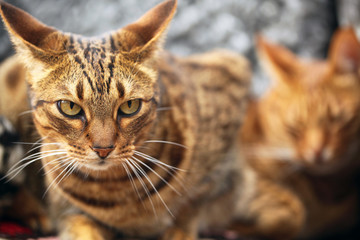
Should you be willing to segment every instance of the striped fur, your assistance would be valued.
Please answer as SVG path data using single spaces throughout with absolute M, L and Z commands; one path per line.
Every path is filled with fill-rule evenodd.
M 44 25 L 26 13 L 5 3 L 1 3 L 2 16 L 26 70 L 34 122 L 38 131 L 43 138 L 42 161 L 46 174 L 53 214 L 62 239 L 110 239 L 117 234 L 135 237 L 158 237 L 164 239 L 196 239 L 201 226 L 223 226 L 230 220 L 237 193 L 237 183 L 241 177 L 236 166 L 237 158 L 233 148 L 237 132 L 241 124 L 250 82 L 249 62 L 237 54 L 221 50 L 179 59 L 161 49 L 165 30 L 175 12 L 176 0 L 169 0 L 155 7 L 136 22 L 117 31 L 98 37 L 88 38 L 58 31 Z M 60 100 L 70 101 L 82 107 L 80 115 L 73 117 L 66 116 L 59 109 Z M 119 114 L 119 107 L 134 99 L 141 99 L 141 109 L 132 115 L 126 116 Z M 94 149 L 100 149 L 109 155 L 101 157 Z M 219 212 L 225 215 L 221 218 L 217 217 Z
M 359 176 L 360 136 L 360 74 L 360 44 L 352 28 L 338 29 L 331 42 L 328 60 L 302 60 L 283 47 L 268 42 L 259 37 L 258 45 L 260 56 L 274 84 L 272 88 L 261 98 L 250 104 L 241 135 L 243 148 L 246 149 L 246 158 L 256 177 L 255 185 L 257 189 L 253 191 L 253 196 L 242 212 L 242 216 L 248 216 L 245 221 L 248 233 L 270 239 L 339 239 L 357 238 L 359 234 L 359 192 L 357 182 Z

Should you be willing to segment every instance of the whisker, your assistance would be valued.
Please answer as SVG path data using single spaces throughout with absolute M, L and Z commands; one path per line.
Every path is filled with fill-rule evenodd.
M 62 160 L 63 161 L 67 161 L 67 158 L 69 158 L 69 156 L 65 156 L 57 158 L 56 158 L 48 162 L 41 167 L 39 171 L 43 170 L 45 167 L 49 165 L 54 163 L 55 162 Z
M 165 111 L 172 110 L 172 107 L 160 107 L 155 110 L 157 111 Z
M 16 168 L 24 162 L 30 159 L 37 158 L 41 156 L 43 154 L 41 153 L 46 153 L 50 154 L 51 153 L 56 153 L 55 155 L 57 154 L 64 153 L 63 149 L 62 151 L 46 151 L 32 154 L 22 159 L 12 166 L 9 170 L 10 171 L 11 171 L 15 168 Z M 45 157 L 44 155 L 43 157 Z
M 57 185 L 58 185 L 65 179 L 72 174 L 75 168 L 76 168 L 77 162 L 76 164 L 76 159 L 72 159 L 70 163 L 70 165 L 72 165 L 68 171 L 67 169 L 67 171 L 62 178 L 58 181 Z
M 133 165 L 131 160 L 130 159 L 126 159 L 128 160 L 124 163 L 127 163 L 134 173 L 136 177 L 139 181 L 145 191 L 146 194 L 149 200 L 152 207 L 153 212 L 156 218 L 158 218 L 151 196 L 149 191 L 148 188 L 145 183 L 142 179 Z
M 173 145 L 181 147 L 186 149 L 188 148 L 184 145 L 177 143 L 169 141 L 157 140 L 148 140 L 144 142 L 149 143 L 160 143 Z
M 146 209 L 145 205 L 142 200 L 141 197 L 141 196 L 137 188 L 133 178 L 128 167 L 127 166 L 124 162 L 121 162 L 121 163 L 123 166 L 126 172 L 128 177 L 130 180 L 132 186 L 138 197 L 145 209 Z
M 185 172 L 189 172 L 187 170 L 178 168 L 167 164 L 158 160 L 158 159 L 152 157 L 144 153 L 138 151 L 134 151 L 134 155 L 136 155 L 144 158 L 145 159 L 150 161 L 154 163 L 157 163 L 166 167 L 173 170 Z
M 131 162 L 140 172 L 147 180 L 154 190 L 158 196 L 160 200 L 169 213 L 174 219 L 175 217 L 165 202 L 156 188 L 153 184 L 151 180 L 141 166 L 137 164 L 137 163 L 130 159 L 129 158 L 129 162 Z
M 19 161 L 21 162 L 25 161 L 34 157 L 36 157 L 44 154 L 45 153 L 57 153 L 64 152 L 65 154 L 65 150 L 58 149 L 54 150 L 43 151 L 35 153 L 34 153 L 26 157 Z
M 44 172 L 44 176 L 48 175 L 62 168 L 68 164 L 66 163 L 62 162 L 64 163 L 60 163 L 51 168 L 49 171 Z
M 157 162 L 144 158 L 143 156 L 139 156 L 145 159 L 146 160 L 148 160 L 153 163 L 158 167 L 160 168 L 169 174 L 173 177 L 174 177 L 175 181 L 180 184 L 180 185 L 185 192 L 188 192 L 188 190 L 185 186 L 183 180 L 178 177 L 175 170 L 170 168 L 170 170 L 159 163 L 161 161 Z M 186 172 L 186 170 L 183 171 Z M 133 154 L 136 155 L 138 154 Z
M 60 145 L 57 143 L 41 143 L 36 145 L 39 145 L 35 147 L 33 147 L 25 154 L 26 155 L 44 146 L 53 145 Z
M 66 156 L 65 159 L 62 159 L 62 162 L 59 163 L 48 171 L 45 172 L 44 175 L 47 175 L 52 173 L 63 167 L 69 162 L 66 162 L 70 160 L 73 158 Z M 54 160 L 58 160 L 59 159 L 55 159 L 51 161 L 53 164 Z M 47 163 L 48 164 L 51 162 Z
M 28 110 L 26 111 L 21 112 L 23 113 L 18 114 L 18 117 L 20 117 L 27 114 L 34 112 L 34 110 Z
M 45 197 L 47 193 L 54 184 L 55 184 L 56 187 L 59 184 L 55 182 L 59 179 L 57 178 L 61 177 L 65 172 L 66 174 L 66 172 L 72 165 L 75 160 L 71 160 L 73 161 L 70 161 L 65 164 L 64 165 L 66 166 L 59 175 L 56 176 L 56 178 L 54 178 L 50 185 L 49 185 L 43 195 L 43 197 Z
M 25 160 L 29 160 L 29 161 L 22 164 L 20 163 L 25 161 L 23 160 L 22 160 L 9 169 L 7 173 L 3 178 L 7 178 L 13 175 L 8 181 L 9 181 L 15 177 L 25 168 L 31 164 L 35 162 L 40 160 L 45 157 L 54 156 L 61 154 L 65 154 L 63 152 L 61 153 L 50 153 L 44 156 L 38 155 L 32 157 L 36 157 L 33 159 L 29 158 Z
M 148 169 L 152 172 L 157 176 L 165 183 L 175 192 L 180 196 L 182 196 L 182 194 L 178 191 L 166 180 L 153 169 L 146 164 L 140 160 L 133 156 L 132 155 L 132 159 L 136 161 Z
M 46 139 L 48 137 L 43 137 L 39 139 L 35 142 L 14 142 L 18 144 L 31 145 L 43 144 L 44 143 L 39 143 L 42 141 Z

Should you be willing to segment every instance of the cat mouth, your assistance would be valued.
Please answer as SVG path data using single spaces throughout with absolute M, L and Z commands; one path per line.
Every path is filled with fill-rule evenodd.
M 107 162 L 103 159 L 101 159 L 98 163 L 99 166 L 107 164 L 105 163 Z
M 86 161 L 82 161 L 81 165 L 92 170 L 98 170 L 96 171 L 103 170 L 107 170 L 110 168 L 122 165 L 122 163 L 128 161 L 126 160 L 132 157 L 128 155 L 125 156 L 114 157 L 102 158 L 97 158 L 90 160 Z

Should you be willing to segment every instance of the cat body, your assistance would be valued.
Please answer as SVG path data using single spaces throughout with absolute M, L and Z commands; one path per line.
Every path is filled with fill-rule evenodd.
M 186 218 L 201 214 L 211 202 L 211 198 L 218 200 L 220 194 L 229 194 L 229 202 L 221 212 L 228 213 L 219 221 L 224 225 L 230 220 L 231 212 L 231 203 L 237 195 L 235 184 L 240 177 L 233 167 L 236 161 L 235 153 L 227 153 L 233 144 L 234 138 L 226 139 L 224 130 L 235 132 L 239 125 L 238 121 L 241 117 L 235 107 L 243 110 L 245 105 L 235 105 L 231 114 L 231 108 L 222 108 L 220 103 L 226 99 L 231 101 L 232 96 L 227 94 L 235 89 L 234 94 L 234 100 L 246 93 L 228 82 L 229 91 L 218 91 L 218 87 L 222 88 L 223 84 L 217 80 L 212 82 L 202 76 L 209 74 L 209 69 L 218 66 L 218 71 L 212 69 L 210 74 L 224 78 L 224 71 L 233 74 L 229 69 L 222 67 L 219 63 L 226 61 L 232 61 L 232 54 L 215 52 L 184 59 L 179 59 L 167 54 L 163 55 L 164 62 L 160 65 L 160 75 L 159 80 L 161 96 L 160 102 L 167 110 L 160 111 L 150 134 L 149 144 L 144 144 L 142 152 L 164 163 L 182 170 L 173 169 L 165 170 L 160 166 L 152 167 L 156 173 L 141 165 L 161 196 L 161 200 L 151 185 L 144 179 L 152 200 L 143 191 L 141 181 L 137 183 L 135 192 L 126 171 L 120 168 L 117 174 L 101 177 L 101 173 L 95 172 L 84 178 L 84 173 L 73 173 L 61 181 L 61 194 L 84 211 L 104 223 L 119 230 L 126 235 L 135 236 L 141 235 L 148 236 L 157 236 L 176 221 L 184 221 L 179 224 L 189 224 L 188 228 L 192 228 L 194 223 Z M 223 126 L 219 127 L 219 121 L 214 121 L 210 112 L 216 113 L 224 118 Z M 159 139 L 170 140 L 178 144 L 174 145 L 162 143 L 151 143 L 151 139 Z M 55 178 L 60 175 L 63 168 L 53 172 Z M 72 186 L 82 186 L 78 194 Z M 49 164 L 46 170 L 51 171 L 55 166 Z M 157 174 L 170 183 L 172 187 L 168 186 Z M 218 109 L 214 109 L 213 101 L 219 103 Z M 204 226 L 208 215 L 200 220 Z M 44 161 L 45 165 L 53 159 L 49 158 Z M 142 196 L 142 200 L 138 199 L 137 190 Z M 208 88 L 213 89 L 219 93 L 209 92 Z M 132 177 L 135 181 L 137 177 L 135 173 Z M 44 152 L 52 149 L 45 147 Z M 198 79 L 190 83 L 189 79 Z M 101 190 L 101 195 L 95 194 Z M 183 220 L 182 213 L 186 216 Z M 194 67 L 197 71 L 193 72 Z
M 241 139 L 246 161 L 256 176 L 255 190 L 247 209 L 242 214 L 249 225 L 239 227 L 244 231 L 272 239 L 317 238 L 346 232 L 355 227 L 358 220 L 358 208 L 359 194 L 357 184 L 360 152 L 360 110 L 360 78 L 359 74 L 360 58 L 360 45 L 352 29 L 345 28 L 338 31 L 332 41 L 328 61 L 306 61 L 299 59 L 283 47 L 269 43 L 262 38 L 257 39 L 260 56 L 274 83 L 272 87 L 262 98 L 253 100 L 249 107 L 242 130 Z
M 177 1 L 166 1 L 151 10 L 136 22 L 117 31 L 97 38 L 89 38 L 60 32 L 39 22 L 26 13 L 6 3 L 1 3 L 1 10 L 4 21 L 16 46 L 18 55 L 25 66 L 35 126 L 43 139 L 42 154 L 53 218 L 60 232 L 61 239 L 111 239 L 116 233 L 131 237 L 159 237 L 163 239 L 195 239 L 199 230 L 206 227 L 226 225 L 230 220 L 238 193 L 237 183 L 241 178 L 235 145 L 237 132 L 241 124 L 250 82 L 249 63 L 241 56 L 225 51 L 215 51 L 183 58 L 175 57 L 161 49 L 163 34 L 175 11 Z

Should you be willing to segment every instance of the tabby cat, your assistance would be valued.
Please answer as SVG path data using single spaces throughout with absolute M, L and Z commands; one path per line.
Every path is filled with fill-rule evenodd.
M 61 32 L 43 24 L 25 12 L 1 1 L 1 14 L 22 63 L 25 67 L 34 123 L 43 140 L 41 152 L 48 187 L 45 195 L 50 195 L 50 203 L 55 224 L 59 228 L 60 239 L 111 239 L 119 235 L 127 237 L 147 237 L 165 239 L 197 239 L 198 231 L 208 226 L 220 226 L 229 222 L 238 190 L 235 184 L 241 177 L 235 166 L 237 161 L 234 143 L 244 113 L 250 81 L 249 64 L 244 58 L 234 53 L 220 50 L 184 58 L 178 58 L 162 50 L 165 31 L 175 12 L 177 0 L 168 0 L 155 7 L 137 21 L 117 31 L 91 38 Z
M 249 200 L 249 204 L 242 214 L 247 225 L 234 226 L 249 234 L 262 236 L 271 239 L 285 239 L 327 236 L 341 232 L 347 232 L 358 219 L 358 191 L 356 185 L 356 179 L 359 171 L 360 153 L 360 45 L 353 30 L 349 28 L 342 28 L 336 33 L 332 40 L 328 59 L 323 61 L 299 59 L 285 48 L 268 42 L 264 38 L 258 37 L 259 55 L 273 82 L 271 89 L 261 98 L 251 103 L 243 126 L 241 138 L 246 160 L 253 170 L 255 176 L 257 189 L 253 191 L 253 197 Z

